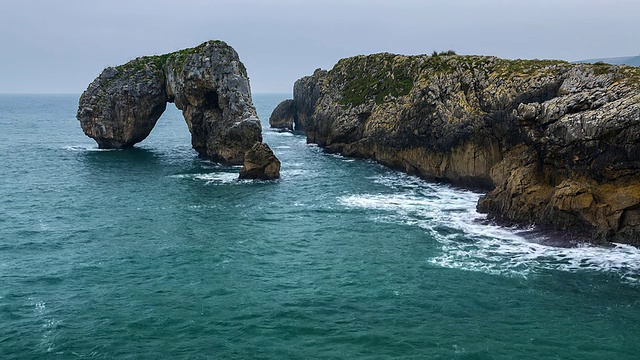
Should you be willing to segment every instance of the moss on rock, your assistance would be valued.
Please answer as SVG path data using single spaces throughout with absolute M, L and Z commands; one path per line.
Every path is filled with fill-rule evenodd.
M 330 76 L 336 74 L 335 81 L 342 83 L 340 104 L 344 106 L 357 106 L 371 100 L 380 105 L 388 96 L 397 97 L 406 95 L 413 89 L 414 81 L 411 70 L 412 64 L 407 63 L 408 57 L 385 53 L 366 56 L 361 56 L 340 61 L 330 72 Z

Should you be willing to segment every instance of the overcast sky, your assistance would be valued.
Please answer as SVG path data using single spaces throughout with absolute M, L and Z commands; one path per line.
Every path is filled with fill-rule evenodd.
M 0 15 L 0 93 L 81 93 L 104 67 L 118 65 L 139 56 L 164 53 L 197 45 L 209 39 L 222 39 L 235 48 L 248 69 L 253 92 L 291 92 L 293 82 L 320 67 L 330 69 L 340 58 L 383 51 L 406 54 L 419 54 L 452 49 L 459 54 L 494 55 L 507 58 L 549 58 L 571 60 L 604 57 L 640 55 L 640 1 L 636 0 L 388 0 L 210 0 L 108 0 L 3 0 Z

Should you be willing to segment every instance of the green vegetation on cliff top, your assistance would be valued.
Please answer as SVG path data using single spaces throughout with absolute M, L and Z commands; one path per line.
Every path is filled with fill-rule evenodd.
M 631 82 L 638 83 L 633 79 L 640 79 L 640 68 L 616 67 L 605 64 L 583 65 L 573 65 L 565 61 L 557 60 L 509 60 L 485 56 L 460 56 L 451 51 L 426 55 L 408 56 L 383 53 L 368 55 L 361 55 L 340 60 L 329 73 L 330 81 L 338 85 L 340 98 L 339 103 L 344 108 L 358 106 L 372 101 L 379 105 L 390 98 L 408 95 L 416 85 L 431 80 L 435 76 L 442 76 L 479 72 L 483 72 L 488 76 L 498 76 L 503 78 L 541 76 L 557 74 L 566 70 L 572 66 L 580 66 L 589 68 L 597 75 L 616 72 Z
M 184 62 L 189 55 L 201 52 L 208 46 L 212 45 L 218 48 L 221 54 L 225 56 L 234 51 L 229 45 L 222 41 L 218 40 L 211 40 L 192 48 L 188 48 L 165 54 L 139 57 L 124 64 L 115 67 L 121 75 L 125 73 L 130 75 L 143 70 L 149 66 L 151 66 L 151 71 L 163 71 L 166 64 L 170 61 L 174 61 L 174 64 L 180 64 Z M 247 77 L 247 71 L 243 63 L 238 60 L 238 65 L 242 74 Z
M 344 106 L 356 106 L 364 103 L 369 99 L 373 99 L 376 104 L 381 104 L 387 96 L 397 97 L 407 95 L 412 89 L 414 85 L 412 72 L 414 68 L 414 58 L 385 53 L 366 56 L 358 56 L 340 60 L 330 72 L 336 76 L 338 82 L 342 84 L 341 91 L 342 98 L 339 103 Z
M 396 97 L 408 95 L 420 79 L 427 80 L 434 76 L 453 74 L 457 72 L 478 70 L 490 73 L 494 72 L 503 75 L 512 76 L 516 75 L 525 76 L 562 64 L 569 64 L 563 61 L 545 60 L 504 60 L 493 57 L 479 56 L 460 56 L 451 51 L 430 55 L 407 56 L 384 53 L 357 56 L 340 60 L 330 72 L 330 77 L 340 85 L 340 92 L 341 98 L 338 102 L 344 107 L 357 106 L 373 100 L 377 105 L 382 103 L 389 97 Z

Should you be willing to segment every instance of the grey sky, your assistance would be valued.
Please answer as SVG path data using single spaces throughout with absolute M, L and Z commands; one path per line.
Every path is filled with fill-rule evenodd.
M 248 69 L 254 92 L 290 92 L 294 81 L 319 67 L 330 68 L 342 57 L 383 51 L 407 54 L 417 54 L 452 49 L 461 54 L 494 55 L 509 58 L 552 58 L 570 60 L 640 54 L 640 0 L 448 0 L 420 1 L 398 0 L 327 0 L 323 1 L 307 0 L 212 0 L 118 0 L 102 1 L 80 0 L 3 0 L 0 15 L 0 93 L 81 93 L 105 66 L 121 64 L 138 56 L 164 53 L 197 45 L 209 39 L 223 39 L 236 49 Z

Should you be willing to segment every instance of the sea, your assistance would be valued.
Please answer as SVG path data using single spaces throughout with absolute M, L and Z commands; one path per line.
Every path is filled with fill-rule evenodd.
M 179 110 L 171 103 L 148 138 L 130 150 L 101 150 L 83 133 L 75 117 L 79 95 L 0 95 L 0 359 L 581 359 L 640 359 L 640 249 L 620 244 L 602 247 L 582 243 L 572 247 L 556 246 L 548 234 L 531 229 L 500 227 L 474 210 L 481 193 L 423 180 L 368 161 L 331 154 L 306 141 L 304 135 L 270 130 L 267 120 L 273 108 L 290 94 L 253 94 L 263 129 L 263 137 L 282 162 L 281 179 L 274 181 L 238 180 L 239 169 L 200 159 L 190 145 L 190 134 Z

